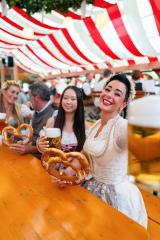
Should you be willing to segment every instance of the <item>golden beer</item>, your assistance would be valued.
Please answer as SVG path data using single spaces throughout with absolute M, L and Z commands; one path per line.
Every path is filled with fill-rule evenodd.
M 48 142 L 49 140 L 49 147 L 52 148 L 56 148 L 61 149 L 61 132 L 59 128 L 46 128 L 45 131 L 45 137 L 46 135 Z
M 4 113 L 0 113 L 0 136 L 2 133 L 3 128 L 7 126 L 6 119 L 6 114 Z
M 148 96 L 134 101 L 130 104 L 128 114 L 128 123 L 129 121 L 128 130 L 128 139 L 129 159 L 128 174 L 135 176 L 136 182 L 141 184 L 146 190 L 153 192 L 160 192 L 160 109 L 159 105 L 160 101 L 160 96 Z
M 52 148 L 56 148 L 61 149 L 61 137 L 53 137 L 51 138 L 47 138 L 47 139 L 49 142 L 49 147 Z

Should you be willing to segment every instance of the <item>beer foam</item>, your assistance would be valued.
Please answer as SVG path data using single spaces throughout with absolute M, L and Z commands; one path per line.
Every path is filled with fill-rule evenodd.
M 45 136 L 49 138 L 53 138 L 54 136 L 54 138 L 59 137 L 61 136 L 61 132 L 59 128 L 46 128 L 45 131 Z
M 147 127 L 160 128 L 160 96 L 156 96 L 151 95 L 153 96 L 148 96 L 141 98 L 135 100 L 130 103 L 128 109 L 128 121 L 129 123 L 134 125 Z
M 0 119 L 6 119 L 6 113 L 0 113 Z

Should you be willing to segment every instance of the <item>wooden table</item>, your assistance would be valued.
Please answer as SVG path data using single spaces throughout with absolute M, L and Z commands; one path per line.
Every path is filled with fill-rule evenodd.
M 74 240 L 98 240 L 102 239 L 107 240 L 115 240 L 119 239 L 126 240 L 144 240 L 148 239 L 148 232 L 142 227 L 85 190 L 79 186 L 63 188 L 64 189 L 59 188 L 51 182 L 50 178 L 41 165 L 39 160 L 30 155 L 21 156 L 12 152 L 5 146 L 0 147 L 0 163 L 1 161 L 0 171 L 0 240 Z
M 145 191 L 141 190 L 141 192 L 143 196 L 147 212 L 148 216 L 148 231 L 150 238 L 150 240 L 159 240 L 160 238 L 160 198 L 152 195 L 149 193 Z

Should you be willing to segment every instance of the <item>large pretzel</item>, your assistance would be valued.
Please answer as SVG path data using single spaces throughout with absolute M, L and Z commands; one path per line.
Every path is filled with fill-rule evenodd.
M 16 130 L 14 127 L 10 126 L 6 127 L 2 130 L 3 140 L 4 144 L 8 146 L 9 146 L 14 143 L 26 144 L 32 140 L 33 131 L 32 127 L 28 124 L 21 124 Z M 26 130 L 26 134 L 22 133 L 22 130 Z
M 81 153 L 77 152 L 73 152 L 65 153 L 62 151 L 58 149 L 54 148 L 49 148 L 47 151 L 42 154 L 42 164 L 49 174 L 64 182 L 65 180 L 66 184 L 75 185 L 82 183 L 85 179 L 85 177 L 89 172 L 89 165 L 87 160 L 85 156 Z M 57 170 L 54 166 L 54 164 L 58 164 L 57 163 L 61 165 L 62 164 L 63 166 L 72 168 L 75 172 L 75 175 L 71 176 L 69 176 L 63 173 L 64 172 L 59 169 Z M 74 166 L 69 160 L 71 158 L 78 160 L 80 164 L 81 168 L 79 169 Z

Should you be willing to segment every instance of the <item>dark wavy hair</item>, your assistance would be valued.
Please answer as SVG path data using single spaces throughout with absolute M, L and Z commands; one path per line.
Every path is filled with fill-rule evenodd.
M 65 121 L 65 112 L 63 108 L 62 107 L 62 102 L 64 95 L 64 94 L 68 89 L 72 89 L 76 94 L 77 100 L 77 108 L 75 112 L 74 118 L 73 131 L 77 139 L 78 143 L 76 150 L 77 151 L 81 151 L 82 149 L 86 138 L 85 133 L 85 121 L 84 112 L 83 95 L 82 90 L 78 88 L 75 86 L 68 86 L 63 92 L 61 96 L 58 112 L 58 114 L 55 121 L 54 127 L 60 128 L 62 133 L 64 127 Z

